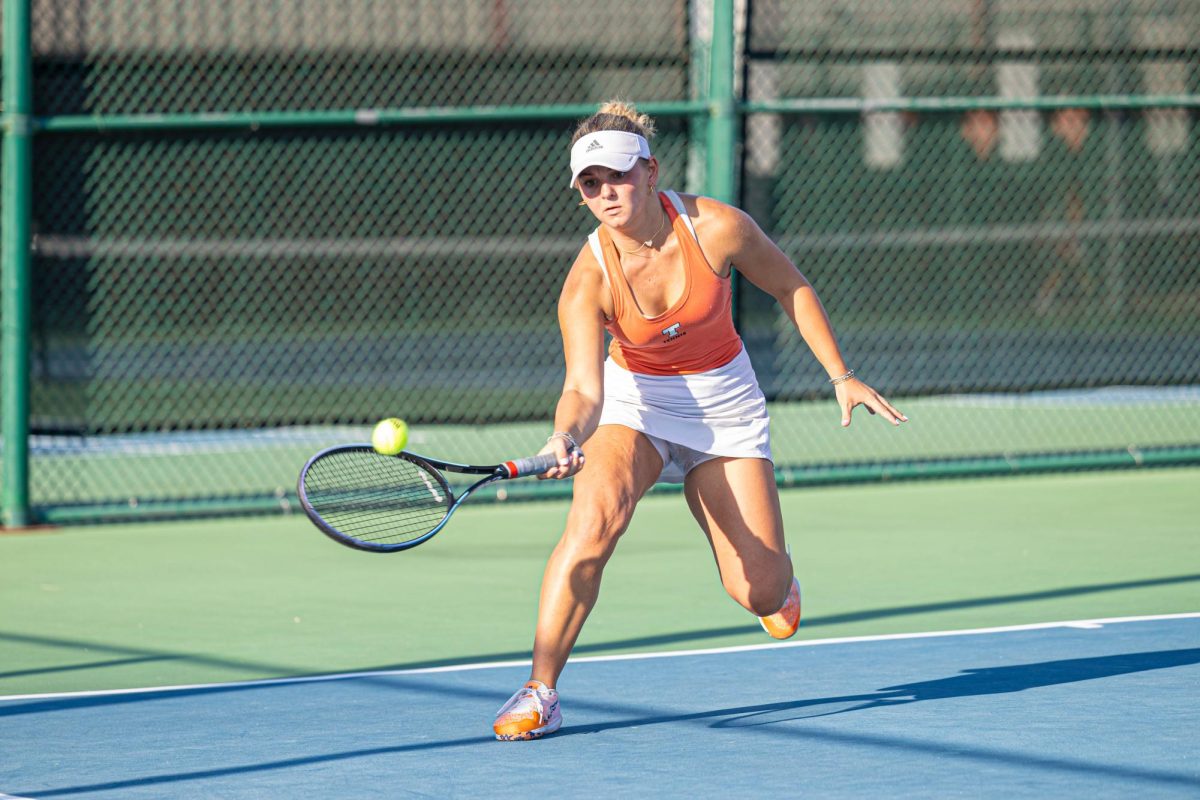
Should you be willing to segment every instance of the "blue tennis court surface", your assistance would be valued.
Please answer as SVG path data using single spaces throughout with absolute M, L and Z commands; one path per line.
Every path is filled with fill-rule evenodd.
M 0 792 L 19 797 L 147 798 L 617 796 L 1078 797 L 1197 797 L 1200 786 L 1200 613 L 964 632 L 816 642 L 671 655 L 585 659 L 570 663 L 561 683 L 565 728 L 539 743 L 498 743 L 490 735 L 491 714 L 527 676 L 527 666 L 517 664 L 121 692 L 0 698 L 3 758 L 0 762 Z

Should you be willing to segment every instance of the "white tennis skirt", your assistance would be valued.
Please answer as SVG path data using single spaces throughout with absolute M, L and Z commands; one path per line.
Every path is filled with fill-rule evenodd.
M 659 482 L 680 483 L 691 469 L 707 460 L 718 457 L 738 457 L 772 459 L 766 403 L 745 348 L 734 359 L 722 367 L 698 374 L 661 376 L 632 373 L 607 358 L 604 368 L 604 402 L 599 423 L 622 425 L 644 433 L 658 450 L 664 464 Z

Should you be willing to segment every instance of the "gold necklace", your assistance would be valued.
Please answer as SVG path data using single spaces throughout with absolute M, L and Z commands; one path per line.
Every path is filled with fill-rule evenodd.
M 638 247 L 633 250 L 624 250 L 623 248 L 617 247 L 620 252 L 631 255 L 636 255 L 642 250 L 651 246 L 654 240 L 662 230 L 665 224 L 668 214 L 660 208 L 662 214 L 660 221 L 660 225 L 651 238 L 641 243 Z M 614 247 L 616 243 L 614 239 Z

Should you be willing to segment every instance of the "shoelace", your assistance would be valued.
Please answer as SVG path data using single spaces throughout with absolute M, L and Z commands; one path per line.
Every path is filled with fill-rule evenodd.
M 498 711 L 495 715 L 498 717 L 520 705 L 524 701 L 531 698 L 540 718 L 545 716 L 545 709 L 543 701 L 540 695 L 535 689 L 528 687 L 523 687 L 519 691 L 510 698 Z

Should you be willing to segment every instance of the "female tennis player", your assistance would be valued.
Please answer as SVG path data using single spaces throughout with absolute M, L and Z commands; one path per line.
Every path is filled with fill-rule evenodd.
M 687 503 L 711 545 L 724 588 L 777 639 L 791 637 L 800 623 L 800 589 L 785 542 L 770 447 L 766 403 L 731 317 L 731 267 L 777 299 L 831 379 L 845 427 L 860 404 L 896 426 L 907 418 L 855 375 L 843 359 L 825 311 L 809 282 L 745 212 L 710 198 L 657 191 L 659 164 L 649 148 L 655 124 L 628 104 L 613 101 L 577 126 L 572 143 L 570 184 L 600 224 L 581 249 L 565 281 L 557 307 L 566 364 L 564 388 L 556 409 L 555 429 L 542 452 L 555 452 L 560 463 L 542 477 L 560 479 L 575 475 L 573 498 L 564 533 L 549 560 L 543 577 L 530 680 L 497 713 L 493 727 L 498 740 L 535 739 L 558 730 L 562 721 L 556 683 L 585 621 L 597 599 L 602 573 L 640 498 L 658 481 L 683 483 Z M 613 336 L 605 359 L 604 330 Z

